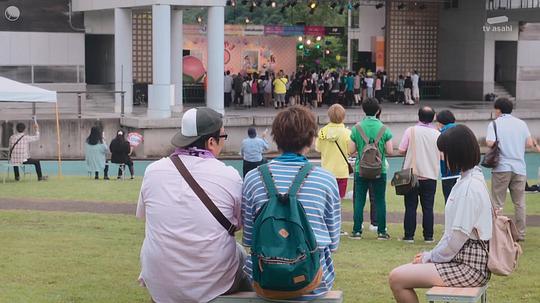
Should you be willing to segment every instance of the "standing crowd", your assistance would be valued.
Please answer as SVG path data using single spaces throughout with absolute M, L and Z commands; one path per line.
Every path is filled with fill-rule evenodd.
M 263 74 L 256 73 L 231 75 L 230 71 L 225 71 L 224 84 L 224 103 L 226 108 L 233 106 L 237 107 L 242 106 L 249 108 L 254 107 L 273 107 L 277 109 L 298 104 L 311 107 L 330 106 L 334 104 L 340 104 L 345 107 L 358 106 L 368 98 L 374 98 L 380 103 L 384 101 L 400 104 L 411 105 L 417 104 L 420 100 L 420 77 L 417 71 L 408 72 L 405 77 L 400 74 L 396 83 L 391 83 L 385 71 L 379 71 L 375 73 L 361 68 L 358 72 L 342 71 L 299 71 L 287 76 L 282 69 L 276 73 L 267 71 Z
M 423 212 L 422 235 L 426 243 L 434 243 L 433 216 L 437 179 L 442 178 L 446 206 L 444 234 L 432 250 L 418 253 L 411 262 L 395 268 L 389 275 L 389 284 L 397 302 L 419 302 L 414 289 L 434 286 L 473 287 L 486 285 L 490 278 L 487 247 L 492 236 L 492 211 L 503 206 L 507 187 L 515 205 L 519 241 L 525 241 L 525 169 L 524 153 L 527 146 L 540 150 L 523 121 L 511 115 L 513 103 L 503 98 L 494 103 L 495 120 L 488 126 L 487 144 L 500 146 L 500 159 L 492 174 L 493 205 L 480 167 L 480 149 L 477 138 L 467 126 L 457 123 L 451 111 L 437 112 L 427 105 L 418 110 L 418 122 L 407 129 L 395 152 L 392 130 L 380 120 L 381 106 L 375 97 L 367 97 L 361 104 L 366 117 L 349 129 L 344 125 L 346 110 L 338 103 L 328 108 L 330 122 L 319 130 L 314 113 L 302 106 L 292 106 L 277 113 L 272 125 L 271 134 L 281 154 L 266 164 L 262 155 L 268 148 L 265 131 L 260 139 L 254 129 L 249 129 L 241 153 L 244 158 L 244 178 L 218 159 L 228 136 L 220 114 L 208 108 L 189 109 L 184 115 L 181 129 L 171 140 L 176 149 L 171 155 L 149 165 L 145 173 L 137 207 L 137 216 L 145 220 L 145 237 L 141 250 L 141 285 L 146 286 L 154 302 L 207 302 L 223 294 L 254 290 L 260 296 L 271 299 L 292 299 L 309 300 L 323 295 L 332 289 L 336 275 L 333 255 L 339 247 L 341 229 L 341 200 L 345 195 L 350 174 L 354 174 L 354 224 L 349 238 L 356 240 L 363 239 L 363 212 L 367 195 L 372 196 L 375 209 L 377 240 L 390 240 L 386 222 L 387 155 L 404 154 L 403 170 L 410 170 L 418 181 L 404 195 L 403 243 L 414 243 L 416 228 L 416 211 L 420 203 Z M 307 156 L 313 143 L 321 155 L 321 167 L 310 165 Z M 236 242 L 234 233 L 243 228 L 241 244 Z M 347 159 L 354 154 L 357 158 L 353 168 Z

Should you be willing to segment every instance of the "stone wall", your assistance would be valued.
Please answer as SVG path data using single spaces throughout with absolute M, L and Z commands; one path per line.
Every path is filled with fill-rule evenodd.
M 84 142 L 89 133 L 92 126 L 97 125 L 103 125 L 107 144 L 113 139 L 117 130 L 121 128 L 127 131 L 138 131 L 144 136 L 144 143 L 134 150 L 134 158 L 158 158 L 170 154 L 174 148 L 169 141 L 178 130 L 179 119 L 151 120 L 136 120 L 132 118 L 121 119 L 70 119 L 61 121 L 61 147 L 62 157 L 66 159 L 84 159 Z M 238 156 L 242 140 L 247 136 L 247 129 L 251 126 L 255 127 L 259 135 L 266 129 L 270 130 L 273 117 L 226 117 L 225 122 L 226 131 L 229 136 L 222 153 L 233 156 Z M 41 120 L 40 124 L 41 128 L 41 141 L 31 144 L 31 153 L 34 158 L 53 159 L 57 158 L 56 128 L 54 120 Z M 456 117 L 459 123 L 465 124 L 473 130 L 482 145 L 485 139 L 486 128 L 491 118 L 490 112 L 478 113 L 472 112 L 456 113 Z M 383 114 L 381 118 L 386 123 L 393 133 L 394 148 L 397 148 L 405 130 L 416 122 L 416 115 L 390 114 Z M 540 138 L 540 113 L 520 111 L 516 116 L 524 119 L 534 137 Z M 356 122 L 361 120 L 364 116 L 360 114 L 351 114 L 347 116 L 346 125 L 351 128 Z M 321 127 L 328 123 L 327 115 L 319 115 L 318 120 Z M 4 137 L 8 135 L 9 131 L 5 122 L 0 126 L 0 130 Z M 277 152 L 277 147 L 271 142 L 271 151 Z M 12 127 L 19 121 L 8 121 Z M 21 121 L 31 126 L 31 121 Z

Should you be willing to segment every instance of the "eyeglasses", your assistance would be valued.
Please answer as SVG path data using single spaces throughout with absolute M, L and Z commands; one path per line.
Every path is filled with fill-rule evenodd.
M 228 136 L 228 134 L 222 134 L 224 135 L 220 135 L 219 138 L 224 138 L 224 140 L 227 140 Z

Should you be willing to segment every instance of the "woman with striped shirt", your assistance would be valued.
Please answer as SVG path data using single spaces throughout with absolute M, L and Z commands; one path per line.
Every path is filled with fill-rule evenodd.
M 328 171 L 320 167 L 314 167 L 305 179 L 297 195 L 298 201 L 303 205 L 312 228 L 315 234 L 321 257 L 320 261 L 323 272 L 323 278 L 319 286 L 312 292 L 297 299 L 309 300 L 325 294 L 332 288 L 335 276 L 332 253 L 337 250 L 339 242 L 341 219 L 340 201 L 337 183 L 335 177 Z M 277 190 L 282 194 L 287 193 L 292 182 L 299 171 L 308 161 L 306 156 L 312 144 L 318 128 L 315 117 L 308 109 L 298 106 L 294 106 L 281 111 L 274 120 L 272 127 L 272 134 L 277 145 L 282 154 L 270 162 L 268 166 L 274 180 Z M 258 211 L 269 200 L 260 171 L 256 169 L 249 172 L 245 178 L 243 188 L 242 213 L 243 229 L 243 245 L 251 248 L 253 225 Z M 251 258 L 247 257 L 244 269 L 248 276 L 252 277 L 252 265 Z

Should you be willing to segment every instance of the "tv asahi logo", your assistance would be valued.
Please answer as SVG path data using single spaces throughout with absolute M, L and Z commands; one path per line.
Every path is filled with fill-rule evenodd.
M 20 11 L 18 7 L 14 6 L 10 6 L 6 8 L 4 13 L 5 17 L 8 21 L 13 22 L 17 21 L 20 17 Z
M 484 25 L 483 27 L 483 31 L 486 32 L 509 32 L 513 31 L 512 25 L 498 25 L 502 23 L 507 23 L 509 19 L 508 18 L 507 16 L 498 16 L 496 17 L 492 17 L 487 19 L 487 21 L 486 21 L 488 25 Z

